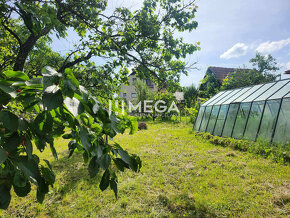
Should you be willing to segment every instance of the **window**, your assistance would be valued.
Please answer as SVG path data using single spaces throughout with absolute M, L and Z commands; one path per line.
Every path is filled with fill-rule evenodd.
M 248 121 L 245 132 L 244 137 L 246 139 L 248 139 L 255 140 L 259 125 L 261 118 L 262 113 L 264 106 L 264 102 L 253 102 L 252 105 L 249 116 Z
M 229 107 L 229 109 L 226 119 L 224 127 L 222 134 L 222 136 L 227 137 L 231 137 L 232 132 L 234 124 L 237 114 L 239 108 L 239 104 L 235 103 L 236 104 L 231 104 Z
M 203 107 L 201 107 L 198 113 L 198 116 L 195 123 L 195 127 L 194 127 L 196 131 L 198 131 L 200 126 L 200 124 L 202 120 L 203 114 L 205 109 L 204 105 Z
M 210 133 L 213 133 L 214 126 L 216 122 L 217 117 L 220 107 L 220 106 L 215 105 L 212 110 L 212 111 L 209 122 L 208 126 L 206 131 Z
M 127 96 L 126 93 L 123 93 L 123 97 L 125 98 Z
M 134 98 L 138 97 L 137 96 L 136 93 L 131 93 L 131 97 Z
M 203 132 L 206 131 L 206 130 L 208 123 L 212 108 L 212 106 L 207 106 L 209 107 L 206 107 L 204 116 L 203 117 L 203 118 L 200 129 L 199 131 Z
M 224 124 L 226 116 L 229 106 L 230 105 L 222 105 L 219 112 L 216 124 L 214 131 L 214 135 L 221 136 L 222 131 Z

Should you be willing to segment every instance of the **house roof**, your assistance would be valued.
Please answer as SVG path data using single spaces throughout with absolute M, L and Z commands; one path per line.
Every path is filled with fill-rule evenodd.
M 216 67 L 211 66 L 207 69 L 210 70 L 212 72 L 219 81 L 219 82 L 223 83 L 222 82 L 226 77 L 229 73 L 232 73 L 236 71 L 237 72 L 247 71 L 247 72 L 251 70 L 252 69 L 248 69 L 232 68 Z
M 286 70 L 285 73 L 286 74 L 290 74 L 290 70 Z

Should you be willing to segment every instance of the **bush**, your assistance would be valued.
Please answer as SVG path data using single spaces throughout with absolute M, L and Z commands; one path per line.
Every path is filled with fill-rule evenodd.
M 240 140 L 232 138 L 225 138 L 217 136 L 214 136 L 209 133 L 205 132 L 194 132 L 194 135 L 200 138 L 207 140 L 211 143 L 218 146 L 229 147 L 233 148 L 234 149 L 242 151 L 246 151 L 250 153 L 256 154 L 263 157 L 272 159 L 273 161 L 286 164 L 286 163 L 290 163 L 290 146 L 288 145 L 284 145 L 284 146 L 280 144 L 279 145 L 271 144 L 267 142 L 263 141 L 259 141 L 255 142 L 246 140 Z

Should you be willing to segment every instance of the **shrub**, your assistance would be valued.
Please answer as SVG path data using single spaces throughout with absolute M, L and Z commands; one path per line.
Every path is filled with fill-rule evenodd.
M 259 140 L 260 141 L 255 142 L 247 140 L 240 140 L 232 138 L 227 138 L 216 136 L 211 135 L 210 133 L 204 132 L 194 132 L 194 135 L 202 139 L 208 140 L 211 143 L 218 146 L 229 147 L 233 148 L 234 149 L 242 151 L 246 151 L 266 158 L 269 158 L 276 162 L 283 163 L 290 163 L 290 146 L 288 145 L 279 145 L 271 144 L 267 142 Z

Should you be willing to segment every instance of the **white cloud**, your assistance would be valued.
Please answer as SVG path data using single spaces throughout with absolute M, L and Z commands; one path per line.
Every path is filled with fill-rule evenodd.
M 276 51 L 277 51 L 290 44 L 290 38 L 286 38 L 288 39 L 277 41 L 271 41 L 273 42 L 268 41 L 260 44 L 256 50 L 257 51 L 261 53 L 270 53 Z
M 248 49 L 248 46 L 243 43 L 238 43 L 236 44 L 231 48 L 225 52 L 221 55 L 220 54 L 220 58 L 224 59 L 237 58 L 246 54 Z

